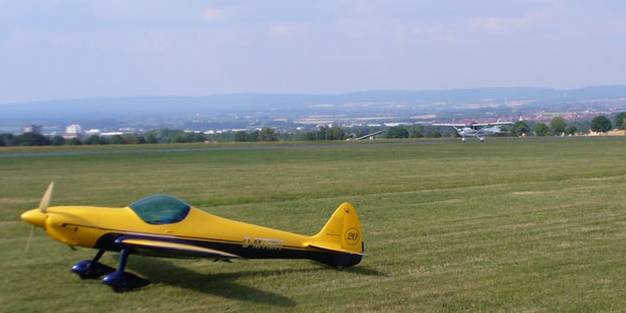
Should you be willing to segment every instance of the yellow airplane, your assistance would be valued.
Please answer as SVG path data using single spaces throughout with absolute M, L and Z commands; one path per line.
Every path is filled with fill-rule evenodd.
M 310 259 L 339 268 L 353 266 L 359 263 L 364 255 L 364 246 L 360 222 L 355 209 L 350 203 L 342 203 L 318 234 L 307 236 L 222 218 L 193 207 L 175 197 L 164 195 L 155 195 L 144 198 L 124 208 L 116 208 L 85 206 L 49 206 L 54 184 L 51 183 L 45 193 L 38 208 L 23 212 L 21 219 L 37 227 L 43 228 L 49 236 L 73 248 L 77 246 L 99 249 L 93 259 L 80 261 L 71 268 L 81 279 L 93 279 L 104 276 L 102 281 L 118 292 L 133 289 L 149 284 L 146 280 L 124 270 L 129 254 L 182 258 L 207 258 L 217 260 L 274 258 Z M 121 252 L 117 270 L 99 262 L 105 251 Z

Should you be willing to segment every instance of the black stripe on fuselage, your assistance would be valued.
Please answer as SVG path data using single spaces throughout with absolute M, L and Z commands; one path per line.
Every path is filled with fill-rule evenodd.
M 345 267 L 358 264 L 362 260 L 362 255 L 317 250 L 293 249 L 289 247 L 284 247 L 281 249 L 272 249 L 249 247 L 244 247 L 242 243 L 236 243 L 216 242 L 204 240 L 193 240 L 181 238 L 120 233 L 109 233 L 102 236 L 96 244 L 96 248 L 102 248 L 112 251 L 120 251 L 124 245 L 115 241 L 125 238 L 152 240 L 184 244 L 218 250 L 236 255 L 243 258 L 254 259 L 310 259 L 333 266 L 341 266 Z M 138 254 L 161 257 L 184 258 L 205 257 L 200 253 L 195 253 L 191 251 L 183 251 L 175 249 L 159 248 L 151 249 L 148 247 L 133 247 L 134 253 Z

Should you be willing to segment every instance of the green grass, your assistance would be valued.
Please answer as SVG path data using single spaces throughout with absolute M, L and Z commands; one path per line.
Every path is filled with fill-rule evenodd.
M 371 143 L 137 146 L 41 149 L 25 148 L 0 149 L 0 312 L 246 312 L 253 311 L 322 312 L 371 312 L 390 311 L 423 312 L 624 312 L 626 308 L 626 143 L 624 138 L 493 139 L 484 144 L 442 140 Z M 293 260 L 238 261 L 230 264 L 205 260 L 172 260 L 131 256 L 129 268 L 154 282 L 145 289 L 118 295 L 98 281 L 81 281 L 68 271 L 73 262 L 93 256 L 94 250 L 80 249 L 75 252 L 37 232 L 28 252 L 23 251 L 30 227 L 18 220 L 20 212 L 35 207 L 50 180 L 57 182 L 52 204 L 86 204 L 121 207 L 147 194 L 164 193 L 176 195 L 199 207 L 222 216 L 306 234 L 317 232 L 338 204 L 346 200 L 353 203 L 361 215 L 368 256 L 356 267 L 339 271 L 309 261 Z M 115 254 L 107 254 L 102 261 L 115 265 Z

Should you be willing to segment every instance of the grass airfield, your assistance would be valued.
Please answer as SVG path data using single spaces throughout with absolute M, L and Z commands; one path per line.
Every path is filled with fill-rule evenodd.
M 447 139 L 435 140 L 316 144 L 226 144 L 80 147 L 0 148 L 0 312 L 246 312 L 253 311 L 329 312 L 626 312 L 626 142 L 625 138 L 592 138 L 490 139 L 484 144 Z M 76 261 L 93 257 L 95 250 L 72 250 L 37 231 L 28 251 L 24 251 L 30 227 L 19 220 L 20 212 L 36 207 L 50 180 L 57 182 L 51 205 L 76 204 L 123 207 L 144 196 L 156 193 L 172 194 L 217 215 L 305 234 L 316 234 L 341 201 L 353 202 L 361 217 L 368 256 L 356 267 L 339 271 L 307 260 L 258 260 L 227 263 L 204 260 L 173 260 L 131 256 L 128 269 L 151 280 L 154 284 L 136 291 L 117 295 L 97 280 L 80 280 L 68 271 Z M 106 253 L 101 262 L 115 266 L 116 254 Z

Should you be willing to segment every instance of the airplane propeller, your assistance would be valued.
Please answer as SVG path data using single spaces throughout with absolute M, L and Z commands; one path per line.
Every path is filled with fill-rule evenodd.
M 28 251 L 30 246 L 30 243 L 33 237 L 35 230 L 36 227 L 34 226 L 32 226 L 30 232 L 25 246 L 24 253 L 25 255 Z
M 52 194 L 54 187 L 54 182 L 51 182 L 48 187 L 41 200 L 39 205 L 39 209 L 42 213 L 46 213 L 49 205 Z
M 51 198 L 54 187 L 54 182 L 51 182 L 48 187 L 43 196 L 38 207 L 39 211 L 45 214 L 47 211 Z M 32 238 L 33 238 L 36 226 L 34 224 L 31 228 L 27 241 L 25 246 L 24 253 L 27 253 L 29 249 Z

